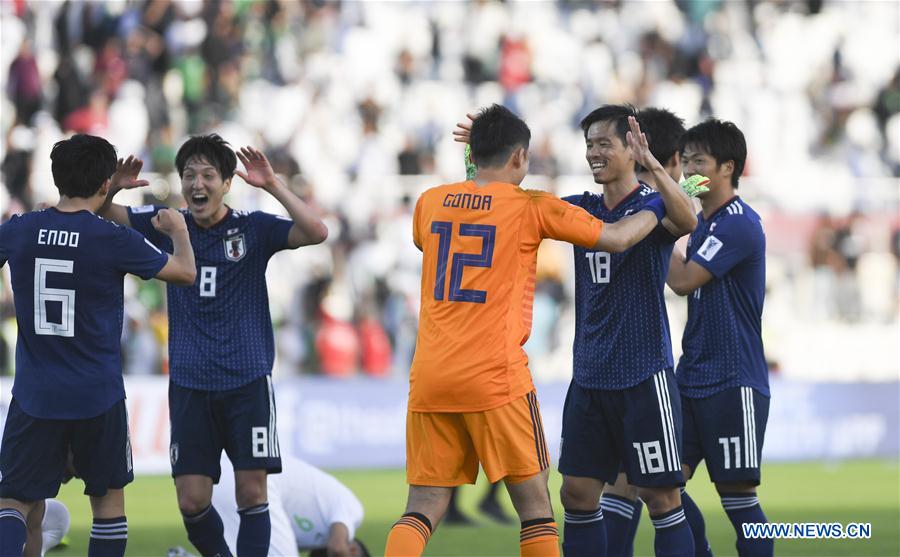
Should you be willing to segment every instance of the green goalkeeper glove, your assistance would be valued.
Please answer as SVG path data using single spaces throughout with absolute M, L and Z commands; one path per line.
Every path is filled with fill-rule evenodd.
M 464 155 L 466 171 L 466 180 L 473 180 L 477 172 L 477 169 L 475 165 L 472 161 L 471 152 L 471 148 L 468 142 L 465 146 Z
M 704 176 L 698 175 L 692 175 L 691 177 L 683 181 L 679 184 L 682 189 L 689 197 L 693 198 L 709 191 L 708 185 L 710 181 L 710 179 Z

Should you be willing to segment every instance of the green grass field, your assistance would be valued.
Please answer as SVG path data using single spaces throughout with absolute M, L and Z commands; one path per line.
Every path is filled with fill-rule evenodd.
M 776 555 L 820 556 L 843 555 L 868 556 L 900 556 L 900 467 L 896 461 L 853 461 L 832 464 L 818 463 L 764 464 L 760 496 L 769 520 L 775 522 L 871 522 L 872 538 L 868 540 L 781 540 L 776 542 Z M 142 476 L 127 488 L 127 512 L 129 520 L 128 555 L 138 557 L 163 557 L 168 547 L 182 545 L 192 550 L 185 536 L 175 502 L 174 489 L 170 477 Z M 340 472 L 334 474 L 359 496 L 366 508 L 366 518 L 358 534 L 376 556 L 380 554 L 389 528 L 403 510 L 406 490 L 403 471 L 394 470 Z M 440 527 L 431 540 L 425 554 L 433 556 L 485 556 L 518 555 L 518 528 L 501 527 L 477 515 L 474 509 L 485 485 L 464 487 L 460 497 L 463 508 L 478 520 L 478 527 Z M 688 489 L 706 517 L 708 536 L 715 555 L 734 555 L 734 533 L 703 470 L 699 470 Z M 59 496 L 72 511 L 71 547 L 51 553 L 54 557 L 85 555 L 91 520 L 87 499 L 81 495 L 81 483 L 74 482 L 64 487 Z M 652 555 L 652 526 L 644 514 L 635 547 L 636 555 Z M 551 493 L 557 513 L 562 510 L 558 500 L 559 476 L 555 473 L 551 478 Z

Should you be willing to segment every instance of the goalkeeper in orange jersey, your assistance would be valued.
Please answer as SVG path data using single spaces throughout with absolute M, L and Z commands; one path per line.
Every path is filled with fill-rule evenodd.
M 420 555 L 434 529 L 444 515 L 454 486 L 475 482 L 479 464 L 491 482 L 504 480 L 521 522 L 520 555 L 559 555 L 557 526 L 554 521 L 547 484 L 549 461 L 536 395 L 523 347 L 530 334 L 537 250 L 543 238 L 558 239 L 592 249 L 621 252 L 645 237 L 666 215 L 662 199 L 646 204 L 640 212 L 608 225 L 547 192 L 524 190 L 519 187 L 528 170 L 530 132 L 526 124 L 504 107 L 492 105 L 474 119 L 469 140 L 477 173 L 474 179 L 429 189 L 418 200 L 413 219 L 413 240 L 423 253 L 420 320 L 416 350 L 410 374 L 410 392 L 407 419 L 407 480 L 410 485 L 406 511 L 389 532 L 385 554 L 389 557 Z M 627 139 L 634 149 L 647 153 L 647 142 L 635 120 Z

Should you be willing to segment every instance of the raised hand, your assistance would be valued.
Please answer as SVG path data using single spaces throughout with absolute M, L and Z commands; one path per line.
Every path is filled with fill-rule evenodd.
M 454 141 L 469 144 L 471 129 L 471 122 L 475 121 L 476 115 L 467 112 L 468 123 L 464 122 L 459 122 L 456 124 L 457 128 L 451 132 L 454 136 Z
M 635 161 L 645 168 L 649 169 L 660 164 L 652 154 L 645 134 L 641 132 L 640 125 L 635 117 L 629 115 L 628 122 L 630 130 L 626 134 L 626 140 L 628 145 L 631 149 L 632 157 Z
M 143 166 L 143 161 L 131 155 L 124 159 L 118 159 L 115 173 L 111 177 L 111 190 L 118 191 L 124 189 L 132 189 L 149 185 L 149 181 L 145 180 L 138 180 L 137 178 Z
M 262 188 L 273 185 L 277 182 L 277 177 L 271 165 L 265 155 L 259 150 L 250 146 L 245 146 L 235 153 L 247 171 L 245 172 L 236 169 L 235 173 L 251 186 Z

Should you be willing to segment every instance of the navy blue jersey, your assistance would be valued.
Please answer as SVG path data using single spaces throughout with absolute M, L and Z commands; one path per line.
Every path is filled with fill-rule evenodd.
M 574 246 L 576 325 L 573 353 L 574 380 L 581 386 L 588 389 L 621 390 L 637 385 L 655 373 L 673 366 L 670 332 L 664 297 L 664 286 L 675 238 L 661 224 L 646 237 L 622 253 L 608 253 Z M 563 199 L 587 210 L 591 215 L 610 223 L 640 211 L 644 204 L 660 195 L 645 184 L 641 184 L 614 208 L 607 208 L 603 196 L 589 192 Z
M 188 211 L 183 211 L 194 252 L 198 278 L 193 286 L 185 287 L 168 285 L 170 379 L 177 385 L 193 389 L 214 391 L 235 389 L 271 372 L 274 360 L 274 341 L 265 276 L 268 261 L 273 254 L 286 247 L 292 220 L 259 211 L 249 213 L 230 209 L 221 222 L 207 229 L 198 226 Z M 163 207 L 146 206 L 129 208 L 130 223 L 137 230 L 145 234 L 167 251 L 173 250 L 171 240 L 155 232 L 149 220 Z
M 131 272 L 145 279 L 153 278 L 167 262 L 169 257 L 134 230 L 114 224 L 88 211 L 64 212 L 49 208 L 12 218 L 0 227 L 0 266 L 9 261 L 18 329 L 13 395 L 25 413 L 33 417 L 47 419 L 87 419 L 100 415 L 125 397 L 121 360 L 121 338 L 123 319 L 123 276 Z
M 698 214 L 698 225 L 689 240 L 686 257 L 708 270 L 714 278 L 690 294 L 688 300 L 688 320 L 683 337 L 683 353 L 676 374 L 682 394 L 689 397 L 706 397 L 728 388 L 742 386 L 750 387 L 769 396 L 768 373 L 761 336 L 761 319 L 765 290 L 765 236 L 759 215 L 739 198 L 735 197 L 707 219 Z

